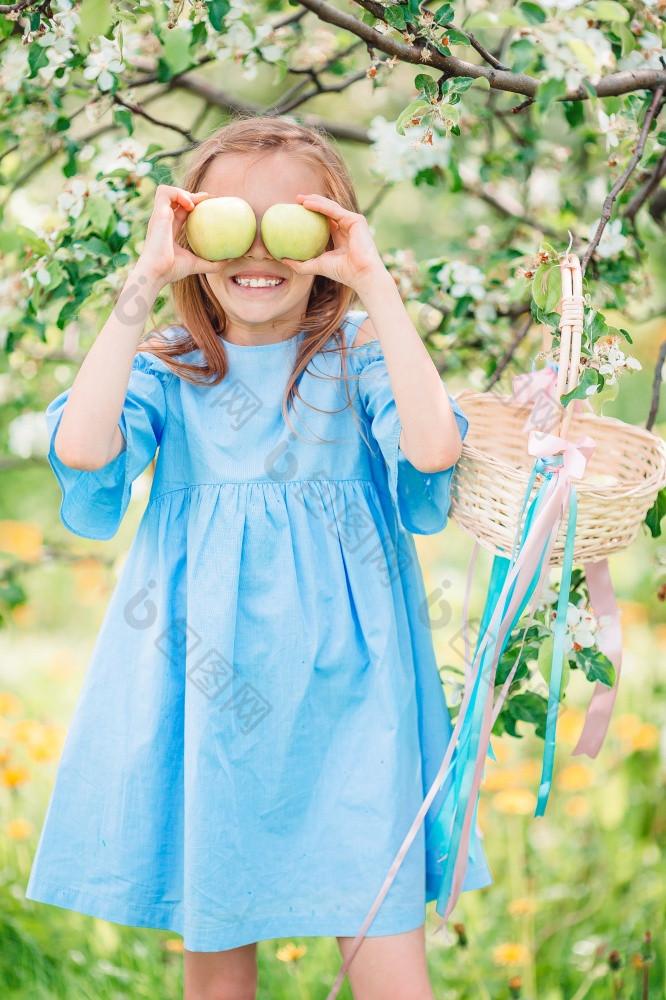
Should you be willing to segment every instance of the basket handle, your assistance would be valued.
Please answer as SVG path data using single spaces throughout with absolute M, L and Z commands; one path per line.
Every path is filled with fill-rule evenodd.
M 558 303 L 561 308 L 559 329 L 560 343 L 560 355 L 557 367 L 557 395 L 558 405 L 561 411 L 559 418 L 559 436 L 568 437 L 571 420 L 574 408 L 568 404 L 563 409 L 559 403 L 559 397 L 566 392 L 572 391 L 578 384 L 584 314 L 584 302 L 582 286 L 582 272 L 579 257 L 568 249 L 559 263 L 562 281 L 562 296 Z M 542 340 L 542 349 L 546 354 L 552 346 L 552 337 L 548 328 L 544 328 Z

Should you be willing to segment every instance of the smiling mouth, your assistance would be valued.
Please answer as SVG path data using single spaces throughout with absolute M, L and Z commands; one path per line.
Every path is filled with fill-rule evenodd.
M 245 278 L 236 276 L 232 276 L 231 281 L 236 287 L 244 289 L 261 290 L 263 291 L 278 288 L 286 282 L 285 278 L 268 277 L 264 278 L 259 278 L 255 277 Z

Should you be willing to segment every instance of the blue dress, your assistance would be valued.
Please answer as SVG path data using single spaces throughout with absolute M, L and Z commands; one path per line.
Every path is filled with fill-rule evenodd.
M 297 436 L 285 424 L 279 408 L 302 332 L 285 341 L 252 347 L 225 342 L 231 372 L 218 386 L 191 385 L 149 352 L 135 356 L 120 424 L 127 447 L 99 471 L 75 471 L 56 458 L 53 441 L 69 390 L 56 397 L 45 410 L 51 442 L 48 459 L 62 489 L 61 520 L 71 532 L 91 539 L 112 538 L 130 502 L 130 485 L 159 451 L 150 496 L 101 625 L 65 741 L 25 896 L 121 924 L 173 930 L 189 950 L 216 951 L 275 937 L 357 935 L 440 766 L 452 728 L 433 648 L 424 585 L 412 535 L 437 533 L 446 526 L 452 469 L 427 475 L 415 469 L 398 448 L 401 427 L 379 340 L 353 347 L 356 330 L 368 313 L 356 309 L 343 324 L 354 411 L 364 431 L 365 441 L 346 402 L 339 354 L 319 351 L 299 380 L 301 399 L 288 414 Z M 368 936 L 406 932 L 424 923 L 426 902 L 437 898 L 447 848 L 441 810 L 451 778 L 437 794 L 368 932 Z M 475 823 L 463 891 L 493 883 Z M 469 425 L 464 413 L 450 396 L 462 436 Z M 197 349 L 182 360 L 201 363 Z

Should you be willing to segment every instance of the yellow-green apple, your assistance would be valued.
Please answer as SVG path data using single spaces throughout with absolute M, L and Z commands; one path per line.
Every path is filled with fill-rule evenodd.
M 263 215 L 261 225 L 261 233 L 264 244 L 275 259 L 287 257 L 301 262 L 319 256 L 325 249 L 330 238 L 330 228 L 327 216 L 308 209 L 297 203 L 277 203 L 267 208 Z
M 228 196 L 206 198 L 199 202 L 189 214 L 186 223 L 186 234 L 191 249 L 197 256 L 210 261 L 241 257 L 253 243 L 256 233 L 256 217 L 250 205 L 243 198 Z

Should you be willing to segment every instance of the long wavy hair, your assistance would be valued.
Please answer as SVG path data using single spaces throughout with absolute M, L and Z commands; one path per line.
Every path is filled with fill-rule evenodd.
M 208 169 L 215 159 L 226 154 L 264 155 L 273 152 L 284 151 L 318 169 L 325 194 L 350 211 L 359 212 L 356 194 L 348 168 L 322 127 L 303 125 L 287 117 L 278 118 L 240 114 L 197 146 L 178 186 L 193 193 L 203 189 L 203 180 Z M 194 384 L 218 384 L 227 376 L 229 365 L 222 335 L 227 325 L 226 314 L 212 291 L 207 275 L 193 274 L 170 284 L 178 326 L 183 328 L 183 336 L 155 339 L 152 335 L 141 341 L 137 351 L 149 351 L 163 360 L 172 372 Z M 295 395 L 302 399 L 298 387 L 299 376 L 319 351 L 339 352 L 342 360 L 342 376 L 346 389 L 347 402 L 351 404 L 347 380 L 346 362 L 347 356 L 341 322 L 358 296 L 350 287 L 320 275 L 315 275 L 305 317 L 300 321 L 304 335 L 297 343 L 297 356 L 284 393 L 281 410 L 288 424 L 287 407 L 293 408 Z M 195 349 L 201 350 L 204 364 L 190 364 L 177 359 Z M 184 225 L 176 240 L 181 247 L 191 250 Z M 165 324 L 152 332 L 159 335 L 174 324 Z

